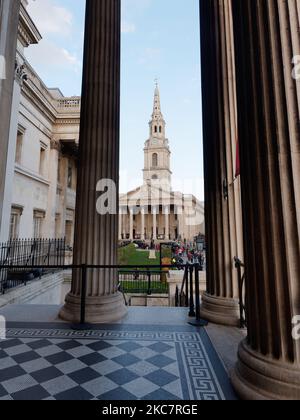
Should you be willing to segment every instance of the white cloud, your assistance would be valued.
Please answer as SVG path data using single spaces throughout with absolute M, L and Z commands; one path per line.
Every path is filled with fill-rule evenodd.
M 32 46 L 32 47 L 26 50 L 26 56 L 30 64 L 35 68 L 39 68 L 44 65 L 48 72 L 53 67 L 63 69 L 70 70 L 77 73 L 81 70 L 82 63 L 75 54 L 73 54 L 65 48 L 60 47 L 51 42 L 47 40 L 42 40 L 37 47 Z
M 134 33 L 136 31 L 136 27 L 134 23 L 131 23 L 127 21 L 122 21 L 122 32 L 123 34 Z
M 31 0 L 28 6 L 28 11 L 31 16 L 36 23 L 42 35 L 53 34 L 58 34 L 62 36 L 67 36 L 71 34 L 73 25 L 73 15 L 71 11 L 64 7 L 60 6 L 53 0 Z

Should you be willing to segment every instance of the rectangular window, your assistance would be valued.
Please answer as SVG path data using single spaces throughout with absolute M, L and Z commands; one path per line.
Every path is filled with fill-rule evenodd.
M 58 183 L 61 183 L 61 159 L 59 156 L 58 160 L 57 173 L 57 179 Z
M 39 174 L 43 176 L 44 177 L 46 177 L 47 174 L 46 173 L 47 155 L 47 145 L 46 145 L 42 143 L 40 145 L 40 159 Z
M 70 247 L 72 247 L 73 243 L 73 223 L 70 221 L 66 221 L 65 233 L 66 241 L 66 245 Z
M 38 239 L 42 238 L 43 236 L 43 227 L 45 216 L 45 212 L 41 211 L 34 211 L 33 224 L 33 238 Z
M 15 163 L 20 164 L 22 163 L 22 153 L 23 145 L 24 133 L 23 133 L 20 131 L 18 131 L 16 146 L 16 152 L 15 159 Z
M 55 223 L 55 236 L 56 238 L 60 238 L 61 237 L 60 232 L 61 217 L 60 214 L 56 214 Z
M 68 188 L 71 189 L 73 188 L 73 166 L 71 161 L 69 159 L 68 166 Z
M 12 207 L 10 219 L 10 228 L 9 235 L 10 239 L 17 239 L 19 236 L 20 221 L 22 213 L 22 209 L 17 207 Z

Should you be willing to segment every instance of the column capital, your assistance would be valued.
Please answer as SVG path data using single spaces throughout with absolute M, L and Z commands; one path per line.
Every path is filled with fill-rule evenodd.
M 59 152 L 61 151 L 61 145 L 59 140 L 56 140 L 52 139 L 51 138 L 50 145 L 51 150 L 55 150 Z

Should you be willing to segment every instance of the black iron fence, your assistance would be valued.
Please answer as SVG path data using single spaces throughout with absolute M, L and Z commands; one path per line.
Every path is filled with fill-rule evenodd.
M 198 263 L 194 264 L 188 264 L 182 267 L 184 271 L 183 279 L 181 289 L 177 286 L 176 290 L 175 301 L 175 307 L 185 307 L 189 308 L 189 318 L 196 318 L 195 322 L 191 322 L 192 325 L 203 326 L 207 325 L 206 321 L 201 319 L 201 308 L 200 285 L 200 271 L 202 271 L 202 266 Z
M 244 328 L 247 327 L 246 308 L 246 299 L 245 278 L 245 266 L 242 262 L 238 257 L 234 258 L 235 267 L 237 270 L 238 277 L 239 293 L 240 318 L 240 328 Z
M 132 293 L 152 295 L 153 294 L 167 294 L 168 290 L 167 273 L 164 271 L 151 271 L 150 269 L 143 271 L 136 270 L 134 271 L 119 271 L 119 282 L 123 292 L 127 294 L 132 294 Z
M 64 266 L 65 262 L 65 258 L 66 244 L 65 239 L 22 239 L 18 240 L 11 240 L 5 243 L 0 243 L 0 293 L 4 294 L 6 290 L 16 287 L 22 284 L 26 285 L 28 281 L 41 276 L 50 272 L 55 271 L 55 268 L 49 268 L 56 266 Z
M 85 324 L 86 300 L 89 292 L 87 282 L 88 277 L 91 270 L 109 270 L 121 273 L 120 282 L 116 287 L 116 291 L 118 290 L 124 293 L 135 287 L 135 283 L 131 283 L 142 279 L 141 288 L 136 287 L 136 290 L 142 290 L 150 294 L 157 292 L 167 291 L 168 287 L 166 279 L 168 271 L 178 269 L 178 266 L 170 265 L 146 266 L 88 265 L 84 264 L 80 265 L 50 264 L 39 265 L 38 263 L 31 265 L 28 263 L 24 265 L 19 264 L 15 265 L 11 264 L 7 265 L 8 260 L 4 263 L 1 259 L 0 272 L 12 271 L 25 272 L 45 272 L 58 270 L 62 271 L 67 270 L 76 270 L 80 271 L 81 281 L 81 306 L 80 323 L 73 328 L 84 329 L 91 327 Z M 190 324 L 198 326 L 207 325 L 200 318 L 200 285 L 199 276 L 200 268 L 199 264 L 188 264 L 180 266 L 180 270 L 184 270 L 184 277 L 185 281 L 184 286 L 186 294 L 189 298 L 184 302 L 188 302 L 189 310 Z M 137 275 L 137 279 L 132 280 L 133 275 Z M 130 280 L 126 279 L 127 274 L 131 276 Z M 126 289 L 127 280 L 129 283 Z M 144 275 L 148 277 L 139 277 Z M 122 287 L 125 286 L 125 291 Z

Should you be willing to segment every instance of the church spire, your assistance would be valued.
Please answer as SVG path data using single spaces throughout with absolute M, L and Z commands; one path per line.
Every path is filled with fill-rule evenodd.
M 156 78 L 155 84 L 156 83 L 154 95 L 154 104 L 153 109 L 152 118 L 150 122 L 150 137 L 165 138 L 165 128 L 166 124 L 161 110 L 160 91 L 159 88 L 158 81 Z
M 161 110 L 160 95 L 159 87 L 158 82 L 157 78 L 155 82 L 156 84 L 154 96 L 154 102 L 153 113 L 152 117 L 154 120 L 155 116 L 157 116 L 163 118 Z

